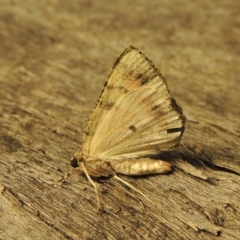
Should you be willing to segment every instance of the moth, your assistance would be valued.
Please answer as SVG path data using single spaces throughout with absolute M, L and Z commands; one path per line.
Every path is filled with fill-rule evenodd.
M 146 56 L 135 47 L 131 46 L 124 50 L 124 51 L 116 61 L 108 77 L 96 106 L 89 119 L 83 138 L 81 147 L 73 156 L 71 160 L 71 164 L 73 168 L 72 172 L 86 173 L 85 174 L 95 190 L 97 199 L 97 208 L 100 209 L 100 202 L 96 185 L 90 177 L 108 177 L 113 176 L 134 190 L 146 197 L 142 192 L 118 176 L 117 174 L 132 175 L 144 175 L 164 173 L 171 171 L 171 164 L 165 161 L 153 159 L 150 157 L 164 151 L 168 151 L 179 145 L 184 130 L 185 118 L 180 107 L 179 107 L 174 99 L 170 96 L 166 81 L 160 72 Z

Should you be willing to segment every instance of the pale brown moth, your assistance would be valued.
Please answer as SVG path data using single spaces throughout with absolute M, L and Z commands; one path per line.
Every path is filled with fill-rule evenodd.
M 151 156 L 175 148 L 179 143 L 184 131 L 185 118 L 180 107 L 176 103 L 174 99 L 170 96 L 165 79 L 149 59 L 135 47 L 131 46 L 124 51 L 116 61 L 109 75 L 97 104 L 90 117 L 84 134 L 81 148 L 74 154 L 70 164 L 75 168 L 67 177 L 73 172 L 85 173 L 85 174 L 95 190 L 97 198 L 97 208 L 101 208 L 96 185 L 92 180 L 90 176 L 98 177 L 105 176 L 113 176 L 128 186 L 146 197 L 143 193 L 119 177 L 117 173 L 128 175 L 143 175 L 163 173 L 171 171 L 171 164 L 161 160 L 151 159 Z

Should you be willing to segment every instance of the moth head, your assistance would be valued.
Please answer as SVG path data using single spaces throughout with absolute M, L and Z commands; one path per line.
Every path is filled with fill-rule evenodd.
M 77 158 L 73 156 L 73 157 L 70 162 L 72 167 L 75 168 L 79 167 L 79 162 L 83 162 L 86 160 L 82 157 L 78 159 Z

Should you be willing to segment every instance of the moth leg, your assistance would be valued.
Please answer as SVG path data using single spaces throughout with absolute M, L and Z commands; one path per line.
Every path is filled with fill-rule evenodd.
M 114 179 L 115 178 L 127 186 L 133 190 L 137 192 L 143 196 L 149 201 L 152 202 L 147 196 L 138 189 L 136 188 L 132 185 L 116 175 L 114 175 Z
M 81 162 L 81 167 L 78 166 L 74 168 L 63 177 L 59 180 L 58 180 L 56 184 L 54 184 L 55 188 L 59 183 L 61 183 L 65 180 L 67 179 L 72 175 L 76 173 L 81 173 L 79 174 L 85 173 L 86 176 L 93 187 L 95 191 L 96 195 L 97 205 L 97 210 L 98 212 L 101 208 L 100 205 L 100 201 L 98 192 L 96 184 L 93 182 L 86 169 L 83 162 Z
M 95 191 L 96 195 L 97 203 L 97 211 L 99 211 L 101 209 L 99 196 L 96 184 L 93 182 L 86 169 L 83 162 L 81 162 L 81 166 L 83 170 L 89 181 L 93 187 Z
M 165 173 L 171 171 L 171 164 L 167 162 L 159 160 L 155 160 L 147 158 L 143 158 L 141 159 L 127 159 L 112 161 L 110 163 L 115 172 L 127 175 L 145 175 L 152 174 Z M 129 187 L 143 196 L 151 202 L 152 202 L 148 197 L 139 190 L 127 182 L 116 175 L 114 175 L 114 177 Z
M 139 159 L 127 159 L 111 161 L 110 163 L 115 172 L 120 173 L 126 175 L 131 175 L 136 176 L 153 174 L 166 173 L 171 171 L 171 164 L 167 162 L 160 160 L 155 160 L 148 158 L 141 158 Z
M 96 184 L 93 182 L 85 166 L 85 163 L 80 161 L 81 165 L 74 168 L 64 177 L 59 181 L 62 181 L 71 176 L 72 174 L 76 173 L 80 173 L 80 174 L 84 173 L 86 176 L 88 180 L 91 184 L 93 187 L 96 194 L 97 206 L 97 211 L 99 211 L 101 209 L 99 196 Z

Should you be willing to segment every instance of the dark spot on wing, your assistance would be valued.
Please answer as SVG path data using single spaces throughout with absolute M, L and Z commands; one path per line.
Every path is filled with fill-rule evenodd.
M 132 126 L 128 126 L 130 127 L 128 128 L 134 132 L 136 132 L 137 129 L 136 128 L 134 125 L 130 125 Z
M 180 135 L 181 137 L 185 129 L 184 124 L 182 127 L 178 128 L 176 128 L 168 129 L 167 132 L 168 133 L 180 132 L 181 134 Z
M 159 107 L 159 105 L 154 105 L 156 106 L 153 106 L 151 110 L 154 111 L 158 109 Z
M 142 85 L 146 84 L 149 80 L 149 78 L 148 77 L 144 77 L 143 79 L 142 77 L 141 84 Z
M 113 88 L 113 86 L 112 85 L 108 85 L 105 87 L 109 90 L 112 90 Z
M 105 106 L 106 109 L 108 110 L 112 109 L 112 108 L 115 104 L 115 102 L 108 102 Z
M 167 133 L 169 133 L 180 132 L 182 128 L 174 128 L 170 129 L 167 129 Z
M 138 79 L 142 78 L 143 74 L 141 73 L 137 75 L 136 78 Z
M 98 101 L 100 102 L 98 103 L 100 107 L 104 104 L 103 103 L 102 101 Z
M 89 136 L 90 135 L 89 131 L 86 130 L 85 133 L 85 135 Z
M 161 108 L 161 104 L 157 105 L 152 106 L 151 111 L 153 112 L 151 113 L 155 115 L 154 116 L 158 118 L 164 115 L 165 113 L 165 109 L 163 109 Z
M 130 76 L 134 73 L 133 69 L 132 71 L 131 69 L 128 74 Z
M 117 87 L 121 93 L 126 94 L 128 91 L 129 93 L 129 90 L 122 86 L 119 86 Z

